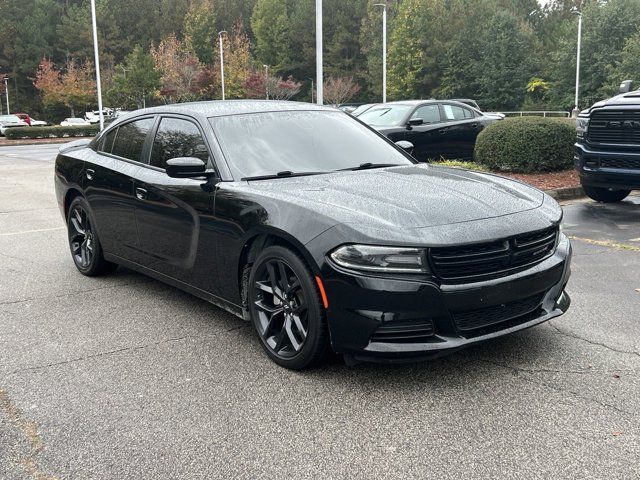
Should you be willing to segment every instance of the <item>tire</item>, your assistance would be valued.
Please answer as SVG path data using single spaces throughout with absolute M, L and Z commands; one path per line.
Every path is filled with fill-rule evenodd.
M 248 297 L 251 320 L 259 340 L 267 354 L 278 365 L 294 370 L 308 369 L 318 365 L 324 361 L 329 350 L 328 331 L 320 294 L 314 278 L 306 264 L 297 254 L 286 248 L 279 246 L 270 246 L 263 250 L 257 257 L 251 269 L 248 287 Z
M 67 217 L 68 240 L 71 253 L 74 263 L 79 272 L 86 276 L 96 276 L 105 275 L 113 272 L 117 269 L 117 264 L 109 262 L 104 259 L 100 242 L 95 227 L 94 218 L 88 203 L 83 197 L 78 196 L 71 203 L 68 210 Z
M 596 201 L 604 203 L 614 203 L 619 202 L 626 198 L 630 194 L 631 190 L 618 190 L 605 188 L 601 187 L 585 186 L 583 184 L 583 189 L 587 195 L 587 196 Z

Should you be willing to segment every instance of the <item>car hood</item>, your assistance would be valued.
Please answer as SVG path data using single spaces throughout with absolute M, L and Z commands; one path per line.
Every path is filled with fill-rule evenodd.
M 27 123 L 23 121 L 15 122 L 6 121 L 4 122 L 0 121 L 0 125 L 1 125 L 4 127 L 21 127 L 28 126 L 28 124 Z
M 365 224 L 385 228 L 397 227 L 418 228 L 453 224 L 503 216 L 537 208 L 544 202 L 544 195 L 541 191 L 516 181 L 489 174 L 422 164 L 415 165 L 319 175 L 249 182 L 249 188 L 255 193 L 299 206 L 333 219 L 335 223 Z

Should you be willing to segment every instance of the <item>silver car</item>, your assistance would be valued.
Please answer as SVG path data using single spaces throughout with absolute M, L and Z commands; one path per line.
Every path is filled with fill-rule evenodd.
M 15 115 L 0 115 L 0 135 L 4 136 L 6 129 L 14 127 L 28 127 L 29 125 L 25 122 Z

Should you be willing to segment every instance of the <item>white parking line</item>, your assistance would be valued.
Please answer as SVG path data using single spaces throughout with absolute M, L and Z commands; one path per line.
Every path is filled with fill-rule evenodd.
M 56 228 L 41 229 L 29 230 L 25 231 L 13 232 L 4 233 L 0 233 L 0 236 L 9 236 L 26 234 L 33 233 L 52 231 L 61 230 L 65 229 L 67 227 L 54 227 Z

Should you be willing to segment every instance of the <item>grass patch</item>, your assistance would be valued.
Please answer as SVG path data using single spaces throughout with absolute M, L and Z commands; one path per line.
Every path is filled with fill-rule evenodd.
M 430 162 L 434 165 L 449 167 L 480 171 L 486 172 L 490 171 L 487 167 L 473 162 L 468 161 L 454 160 L 445 160 L 443 159 Z

